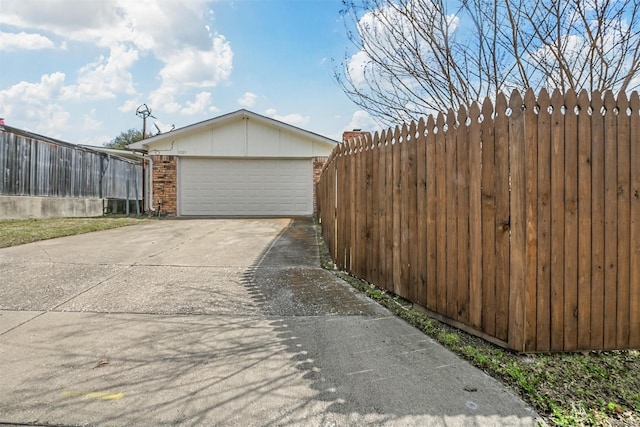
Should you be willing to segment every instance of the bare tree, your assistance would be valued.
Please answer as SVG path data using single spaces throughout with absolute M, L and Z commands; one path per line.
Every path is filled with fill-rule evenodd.
M 640 72 L 640 2 L 636 0 L 629 1 L 611 0 L 574 0 L 566 2 L 545 1 L 537 2 L 532 10 L 523 9 L 522 14 L 529 32 L 530 47 L 528 59 L 530 69 L 535 70 L 538 76 L 546 80 L 541 83 L 550 88 L 600 90 L 629 91 L 639 87 L 638 76 Z
M 456 3 L 445 0 L 343 0 L 343 13 L 349 37 L 357 52 L 348 56 L 336 70 L 336 79 L 346 93 L 353 101 L 382 122 L 387 123 L 470 104 L 487 96 L 494 98 L 498 92 L 529 88 L 607 90 L 630 91 L 640 87 L 640 0 L 462 0 Z M 447 7 L 451 4 L 456 4 L 455 10 Z

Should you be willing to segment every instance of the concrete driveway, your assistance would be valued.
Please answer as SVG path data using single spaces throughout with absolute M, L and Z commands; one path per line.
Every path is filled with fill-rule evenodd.
M 317 242 L 312 222 L 307 219 L 217 219 L 156 221 L 142 225 L 0 249 L 0 424 L 73 426 L 78 425 L 123 426 L 175 425 L 300 426 L 360 425 L 421 426 L 502 426 L 535 425 L 535 414 L 506 389 L 319 267 Z

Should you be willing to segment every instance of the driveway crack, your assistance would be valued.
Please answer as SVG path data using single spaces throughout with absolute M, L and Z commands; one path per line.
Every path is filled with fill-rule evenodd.
M 119 275 L 125 271 L 131 269 L 134 265 L 127 265 L 126 267 L 103 279 L 91 286 L 87 288 L 82 291 L 71 296 L 71 297 L 57 305 L 48 311 L 55 311 L 64 305 L 75 299 L 92 290 L 104 283 Z

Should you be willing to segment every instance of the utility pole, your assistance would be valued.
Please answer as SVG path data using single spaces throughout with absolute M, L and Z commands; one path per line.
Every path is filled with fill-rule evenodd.
M 146 104 L 142 104 L 137 108 L 136 113 L 137 116 L 143 118 L 142 139 L 146 139 L 146 121 L 148 117 L 156 118 L 151 114 L 151 110 Z M 145 177 L 146 173 L 145 169 L 146 163 L 145 155 L 143 153 L 142 170 L 142 202 L 143 210 L 147 211 L 145 206 L 146 202 L 146 185 L 147 185 Z M 150 205 L 149 210 L 153 209 Z

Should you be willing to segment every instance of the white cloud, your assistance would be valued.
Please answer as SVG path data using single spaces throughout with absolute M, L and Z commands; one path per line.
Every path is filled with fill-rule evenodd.
M 182 110 L 189 111 L 197 108 L 194 104 L 180 105 L 179 95 L 189 94 L 195 88 L 212 88 L 228 80 L 231 74 L 233 61 L 233 52 L 230 44 L 223 35 L 212 32 L 208 24 L 212 12 L 208 9 L 206 0 L 142 0 L 138 1 L 104 0 L 97 2 L 69 0 L 2 0 L 0 22 L 15 27 L 33 29 L 54 34 L 61 38 L 61 45 L 71 48 L 70 41 L 87 45 L 92 44 L 101 49 L 108 48 L 110 52 L 80 69 L 77 84 L 65 89 L 65 97 L 72 99 L 103 99 L 113 97 L 116 93 L 135 94 L 135 82 L 130 70 L 142 55 L 151 54 L 163 64 L 159 74 L 159 85 L 149 96 L 161 110 L 172 113 Z
M 137 1 L 119 2 L 118 6 L 121 16 L 121 20 L 125 22 L 129 31 L 123 34 L 115 30 L 110 37 L 117 38 L 125 38 L 133 42 L 141 49 L 152 50 L 156 57 L 162 58 L 166 54 L 178 51 L 185 47 L 192 47 L 202 50 L 208 50 L 211 38 L 211 32 L 205 20 L 205 0 L 191 0 L 187 2 L 180 0 L 148 0 L 144 1 Z
M 87 36 L 87 32 L 93 29 L 95 36 L 103 29 L 115 26 L 118 21 L 116 5 L 117 0 L 105 0 L 98 2 L 51 0 L 44 2 L 40 0 L 2 0 L 2 15 L 0 15 L 0 22 L 11 26 L 36 28 L 53 32 L 59 35 L 81 40 L 81 36 Z
M 359 87 L 365 84 L 368 76 L 374 73 L 379 74 L 375 78 L 378 84 L 383 84 L 389 73 L 387 69 L 379 64 L 393 64 L 397 62 L 393 55 L 411 48 L 410 56 L 416 55 L 415 48 L 421 57 L 428 58 L 432 51 L 424 33 L 416 30 L 425 22 L 437 24 L 441 16 L 444 20 L 445 30 L 450 34 L 454 33 L 461 23 L 459 17 L 453 14 L 442 16 L 435 5 L 430 6 L 428 1 L 416 5 L 414 0 L 410 0 L 402 5 L 384 5 L 378 9 L 370 10 L 360 18 L 356 26 L 358 37 L 363 47 L 349 58 L 346 65 L 347 71 L 352 83 Z M 417 84 L 409 79 L 405 83 L 409 85 Z M 407 16 L 414 16 L 414 20 L 409 20 Z
M 61 132 L 69 126 L 69 120 L 71 116 L 69 112 L 64 110 L 62 106 L 55 104 L 42 106 L 44 107 L 38 111 L 34 111 L 34 116 L 30 121 L 37 123 L 36 131 L 45 135 L 54 137 L 61 138 Z M 76 141 L 67 141 L 73 143 Z
M 232 70 L 233 54 L 230 45 L 223 36 L 215 36 L 208 50 L 202 50 L 192 47 L 187 48 L 162 56 L 166 66 L 160 71 L 163 86 L 181 86 L 202 88 L 207 87 L 213 87 L 229 78 Z
M 68 125 L 70 114 L 59 104 L 54 100 L 58 99 L 64 86 L 65 74 L 59 72 L 42 76 L 39 83 L 20 82 L 4 90 L 0 90 L 0 114 L 9 123 L 29 122 L 34 124 L 29 130 L 42 133 L 49 136 L 58 137 L 60 131 Z
M 76 73 L 67 72 L 67 82 L 64 73 L 54 73 L 44 76 L 40 82 L 22 82 L 0 92 L 0 114 L 7 117 L 28 116 L 18 110 L 43 111 L 41 115 L 29 113 L 34 121 L 41 117 L 57 115 L 56 123 L 68 125 L 67 105 L 81 105 L 82 101 L 113 99 L 126 94 L 128 101 L 119 101 L 116 107 L 119 112 L 132 112 L 144 101 L 153 108 L 155 113 L 194 115 L 219 111 L 212 103 L 211 89 L 228 81 L 233 69 L 233 52 L 230 42 L 222 35 L 212 30 L 212 13 L 207 0 L 140 0 L 136 1 L 114 0 L 87 1 L 69 0 L 1 0 L 0 27 L 11 27 L 18 34 L 0 33 L 0 50 L 17 50 L 58 48 L 75 61 L 90 52 L 91 57 Z M 75 120 L 76 127 L 98 125 L 84 116 L 88 107 Z M 151 64 L 156 67 L 152 74 L 136 75 L 135 71 Z
M 380 128 L 378 124 L 370 114 L 362 110 L 357 110 L 353 115 L 350 122 L 346 127 L 345 130 L 349 130 L 360 129 L 363 131 L 367 131 L 374 132 Z
M 250 107 L 254 106 L 256 101 L 257 95 L 251 92 L 245 92 L 243 96 L 239 98 L 238 99 L 237 101 L 240 106 L 246 107 Z
M 64 73 L 58 72 L 46 75 L 43 75 L 38 83 L 31 83 L 23 81 L 16 84 L 4 90 L 0 91 L 0 105 L 7 110 L 14 106 L 22 107 L 31 104 L 42 103 L 47 102 L 58 97 L 64 85 L 65 77 Z
M 196 8 L 200 2 L 190 1 L 183 4 L 178 0 L 147 0 L 137 1 L 103 0 L 99 1 L 55 0 L 3 0 L 0 22 L 16 27 L 33 28 L 53 33 L 66 39 L 86 43 L 94 43 L 102 47 L 107 47 L 121 43 L 130 43 L 143 50 L 162 49 L 163 45 L 178 44 L 185 38 L 192 42 L 194 38 L 187 35 L 197 32 L 198 26 L 193 24 L 198 21 Z
M 211 103 L 212 98 L 211 93 L 206 92 L 202 92 L 197 94 L 194 101 L 187 101 L 186 105 L 187 106 L 181 109 L 180 113 L 184 115 L 195 115 L 204 112 Z
M 103 122 L 96 118 L 96 110 L 92 109 L 89 113 L 83 116 L 83 129 L 91 131 L 94 130 L 98 130 L 102 128 Z
M 149 97 L 149 104 L 154 110 L 158 110 L 167 113 L 171 114 L 176 113 L 180 110 L 181 106 L 175 100 L 175 89 L 168 87 L 161 87 L 151 93 Z
M 97 99 L 114 98 L 119 93 L 123 93 L 131 95 L 136 93 L 133 83 L 133 77 L 128 70 L 138 59 L 138 52 L 134 49 L 127 48 L 123 45 L 116 45 L 111 48 L 109 57 L 100 56 L 98 60 L 83 67 L 79 71 L 77 85 L 70 86 L 65 89 L 65 96 L 69 98 L 90 99 Z
M 348 124 L 344 125 L 339 125 L 339 127 L 332 132 L 327 134 L 328 137 L 337 141 L 343 141 L 343 132 L 348 131 L 352 131 L 359 128 L 362 131 L 374 133 L 382 131 L 382 128 L 370 114 L 363 110 L 359 110 L 354 112 Z M 339 123 L 340 116 L 335 116 L 336 123 Z
M 366 75 L 371 71 L 372 63 L 370 58 L 367 53 L 361 50 L 351 56 L 348 62 L 347 67 L 349 75 L 353 83 L 357 85 L 363 85 L 366 81 Z
M 165 113 L 175 113 L 183 109 L 185 114 L 195 114 L 194 110 L 195 106 L 191 103 L 183 107 L 176 101 L 176 97 L 194 88 L 212 88 L 229 79 L 232 70 L 233 54 L 230 45 L 223 36 L 215 36 L 211 42 L 209 50 L 201 50 L 194 48 L 187 48 L 162 57 L 165 65 L 160 72 L 161 84 L 150 96 L 151 103 Z
M 276 120 L 284 122 L 289 124 L 295 126 L 301 127 L 309 123 L 311 117 L 297 113 L 293 113 L 285 115 L 280 115 L 274 108 L 270 108 L 265 111 L 265 115 L 266 115 Z
M 27 50 L 33 50 L 50 49 L 54 47 L 54 43 L 48 38 L 39 34 L 21 32 L 19 33 L 14 33 L 0 32 L 0 51 Z
M 125 101 L 122 105 L 118 107 L 118 111 L 126 113 L 129 112 L 135 112 L 138 106 L 140 106 L 143 102 L 138 99 L 130 99 Z

